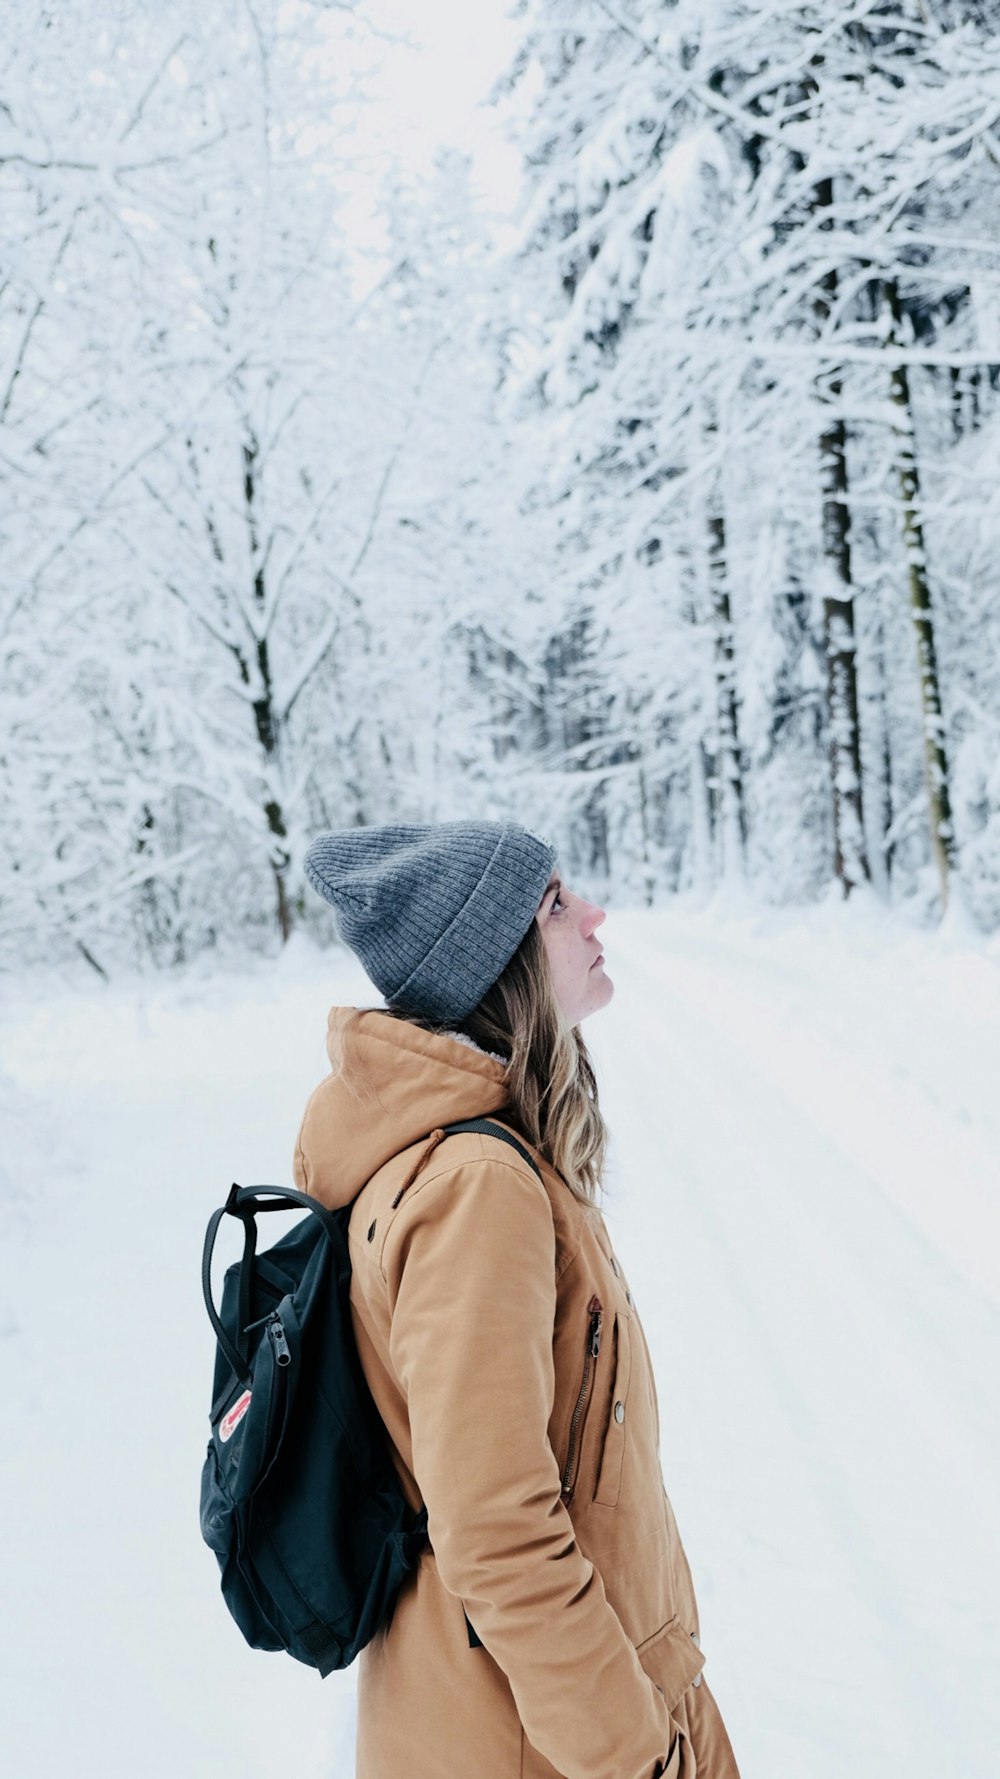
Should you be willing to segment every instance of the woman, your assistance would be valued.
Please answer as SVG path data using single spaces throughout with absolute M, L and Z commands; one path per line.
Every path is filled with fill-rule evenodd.
M 697 1613 L 688 1566 L 660 1474 L 657 1408 L 649 1354 L 625 1278 L 595 1202 L 607 1140 L 594 1075 L 578 1023 L 613 997 L 596 932 L 605 914 L 561 883 L 549 844 L 515 824 L 462 822 L 346 831 L 320 837 L 305 861 L 311 883 L 336 910 L 340 931 L 386 999 L 388 1010 L 333 1008 L 327 1045 L 334 1070 L 309 1100 L 295 1153 L 296 1182 L 331 1207 L 349 1203 L 354 1323 L 363 1370 L 385 1424 L 407 1500 L 427 1506 L 430 1547 L 400 1594 L 391 1621 L 360 1657 L 357 1779 L 739 1779 L 727 1733 L 701 1672 Z M 488 1114 L 525 1143 L 540 1172 L 499 1136 L 442 1132 L 443 1125 Z

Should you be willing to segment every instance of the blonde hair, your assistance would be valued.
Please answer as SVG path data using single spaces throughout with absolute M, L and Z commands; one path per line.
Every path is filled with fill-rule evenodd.
M 515 1126 L 551 1165 L 579 1202 L 594 1203 L 602 1178 L 609 1134 L 600 1109 L 596 1075 L 579 1026 L 570 1028 L 556 998 L 548 967 L 548 959 L 538 925 L 534 920 L 511 959 L 471 1013 L 450 1025 L 395 1008 L 378 1009 L 441 1036 L 458 1030 L 485 1051 L 499 1054 L 507 1064 L 508 1103 L 498 1115 Z M 351 1018 L 345 1023 L 342 1067 L 346 1067 Z

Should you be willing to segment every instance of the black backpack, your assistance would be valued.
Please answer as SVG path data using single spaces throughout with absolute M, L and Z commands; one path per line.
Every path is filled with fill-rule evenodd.
M 226 1203 L 209 1219 L 202 1262 L 203 1292 L 217 1340 L 210 1437 L 201 1483 L 201 1531 L 220 1563 L 222 1595 L 248 1643 L 257 1649 L 284 1650 L 324 1675 L 349 1665 L 390 1615 L 400 1586 L 427 1544 L 426 1509 L 415 1515 L 406 1502 L 389 1454 L 387 1436 L 363 1375 L 355 1346 L 349 1299 L 351 1273 L 347 1237 L 351 1206 L 332 1212 L 290 1187 L 233 1185 Z M 210 1271 L 217 1231 L 226 1214 L 237 1218 L 244 1227 L 244 1257 L 226 1273 L 220 1314 L 213 1301 Z M 312 1212 L 269 1250 L 257 1254 L 256 1215 L 296 1207 Z M 485 1118 L 444 1126 L 447 1132 L 478 1131 L 508 1141 L 539 1172 L 531 1155 L 509 1132 Z

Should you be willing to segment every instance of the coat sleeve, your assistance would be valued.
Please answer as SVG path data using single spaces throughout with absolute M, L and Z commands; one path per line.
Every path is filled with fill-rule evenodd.
M 548 1432 L 554 1397 L 555 1237 L 551 1207 L 541 1183 L 515 1165 L 486 1157 L 413 1183 L 389 1232 L 382 1255 L 391 1313 L 390 1356 L 407 1397 L 415 1476 L 427 1508 L 429 1534 L 443 1586 L 461 1599 L 480 1640 L 507 1676 L 527 1738 L 566 1779 L 655 1779 L 672 1756 L 676 1726 L 609 1602 L 600 1575 L 579 1548 L 561 1494 L 561 1477 Z

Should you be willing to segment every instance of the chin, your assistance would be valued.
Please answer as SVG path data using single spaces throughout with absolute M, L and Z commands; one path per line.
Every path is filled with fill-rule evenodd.
M 578 1024 L 591 1015 L 606 1006 L 614 996 L 615 988 L 613 980 L 602 972 L 600 983 L 595 985 L 595 989 L 589 998 L 586 1006 L 573 1023 Z

